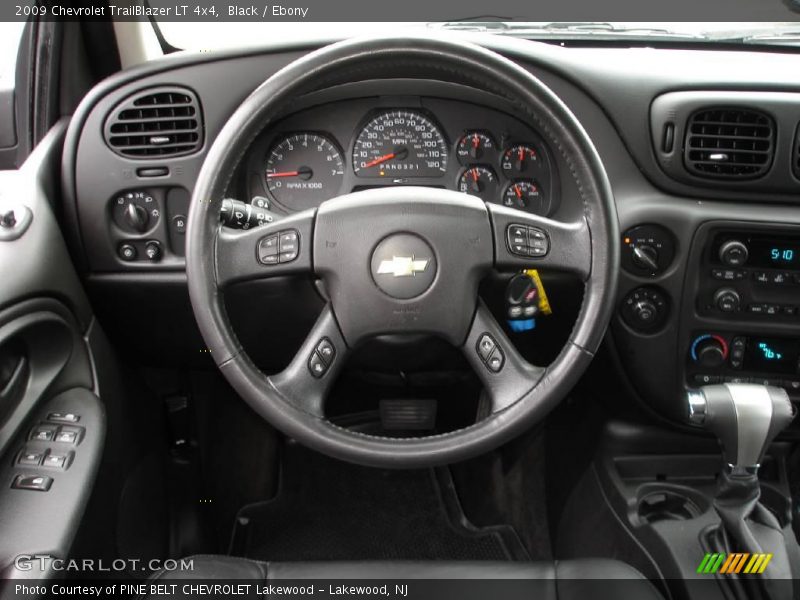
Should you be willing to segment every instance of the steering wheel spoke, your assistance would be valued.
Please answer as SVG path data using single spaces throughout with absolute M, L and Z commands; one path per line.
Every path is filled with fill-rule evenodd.
M 310 272 L 312 265 L 312 235 L 315 211 L 307 210 L 278 221 L 245 230 L 236 230 L 220 226 L 217 234 L 216 245 L 216 275 L 218 285 L 225 286 L 238 281 L 275 277 Z
M 323 418 L 325 401 L 332 386 L 345 363 L 348 349 L 335 318 L 330 303 L 326 305 L 290 365 L 281 372 L 268 378 L 269 383 L 282 396 L 299 409 L 316 417 Z
M 530 364 L 522 357 L 505 334 L 499 324 L 486 306 L 480 301 L 466 341 L 462 348 L 467 359 L 480 378 L 491 400 L 491 412 L 495 413 L 509 407 L 533 389 L 544 374 L 544 368 Z
M 489 204 L 495 241 L 495 266 L 500 269 L 517 269 L 531 266 L 548 268 L 570 272 L 578 275 L 583 282 L 588 279 L 591 269 L 591 236 L 586 219 L 565 223 L 503 206 Z

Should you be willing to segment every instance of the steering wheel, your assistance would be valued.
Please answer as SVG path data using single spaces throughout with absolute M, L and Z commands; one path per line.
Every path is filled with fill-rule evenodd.
M 352 40 L 333 44 L 298 59 L 270 77 L 239 106 L 212 144 L 196 182 L 188 217 L 186 267 L 191 302 L 201 332 L 221 373 L 253 409 L 285 434 L 325 454 L 356 463 L 386 467 L 421 467 L 462 460 L 488 451 L 519 434 L 546 415 L 571 389 L 591 360 L 608 326 L 615 295 L 619 247 L 617 216 L 607 176 L 593 144 L 570 110 L 539 80 L 513 62 L 478 45 L 454 39 L 407 36 Z M 580 219 L 562 222 L 481 201 L 461 192 L 417 187 L 387 187 L 343 195 L 281 220 L 245 231 L 222 228 L 219 217 L 222 200 L 237 164 L 258 133 L 303 94 L 344 83 L 391 77 L 409 77 L 450 81 L 486 90 L 509 101 L 549 142 L 568 167 L 582 206 Z M 324 401 L 353 348 L 371 336 L 396 333 L 434 334 L 459 347 L 477 373 L 491 401 L 489 415 L 473 425 L 447 433 L 414 438 L 379 437 L 341 428 L 324 417 Z M 478 296 L 479 281 L 493 269 L 511 271 L 528 267 L 562 269 L 582 279 L 585 291 L 579 315 L 567 343 L 549 366 L 530 365 L 517 351 Z M 269 377 L 256 368 L 239 343 L 226 316 L 222 291 L 234 281 L 302 274 L 321 279 L 328 297 L 323 310 L 289 367 Z

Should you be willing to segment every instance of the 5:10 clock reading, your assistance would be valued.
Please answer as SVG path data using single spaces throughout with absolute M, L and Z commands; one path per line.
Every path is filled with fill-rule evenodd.
M 794 248 L 778 247 L 774 247 L 770 249 L 770 258 L 776 262 L 791 263 L 794 261 L 796 254 Z

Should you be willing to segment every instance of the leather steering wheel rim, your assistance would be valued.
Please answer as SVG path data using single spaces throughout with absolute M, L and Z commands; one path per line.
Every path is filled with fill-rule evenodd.
M 188 217 L 186 267 L 190 297 L 198 325 L 217 366 L 231 385 L 258 414 L 289 436 L 325 454 L 365 465 L 402 468 L 421 467 L 460 461 L 486 452 L 519 435 L 544 416 L 567 394 L 585 370 L 601 342 L 613 310 L 620 248 L 616 210 L 607 176 L 591 140 L 569 109 L 537 78 L 513 62 L 485 48 L 458 39 L 407 36 L 347 40 L 310 53 L 277 72 L 252 93 L 230 117 L 209 150 L 195 186 Z M 515 400 L 501 403 L 488 417 L 468 427 L 443 434 L 417 438 L 385 438 L 347 430 L 327 421 L 309 399 L 324 392 L 304 370 L 321 337 L 332 339 L 339 365 L 349 344 L 337 322 L 336 307 L 329 303 L 294 361 L 283 373 L 270 377 L 263 374 L 244 352 L 227 318 L 223 294 L 226 268 L 237 272 L 240 279 L 316 270 L 324 272 L 325 256 L 319 245 L 326 220 L 352 215 L 356 200 L 380 208 L 389 195 L 397 196 L 408 212 L 425 209 L 424 196 L 429 196 L 439 209 L 454 214 L 474 214 L 476 226 L 494 240 L 489 267 L 519 268 L 537 263 L 512 256 L 504 242 L 508 225 L 516 223 L 536 227 L 546 232 L 552 249 L 540 266 L 563 266 L 579 274 L 586 285 L 581 308 L 570 338 L 554 361 L 545 368 L 526 365 L 476 295 L 463 348 L 477 371 L 484 367 L 474 351 L 476 336 L 489 333 L 505 352 L 506 373 L 483 374 L 484 386 L 501 398 L 511 389 L 523 391 Z M 448 80 L 488 90 L 506 99 L 535 126 L 564 161 L 581 197 L 583 216 L 577 223 L 564 224 L 501 207 L 478 207 L 473 201 L 457 199 L 449 191 L 425 192 L 422 188 L 366 193 L 358 199 L 337 199 L 316 209 L 283 219 L 266 230 L 260 227 L 237 235 L 223 231 L 219 222 L 219 211 L 232 174 L 255 137 L 298 96 L 345 82 L 397 76 Z M 277 269 L 261 264 L 257 258 L 258 242 L 268 234 L 288 230 L 299 232 L 300 258 Z M 455 337 L 463 332 L 457 328 L 449 332 Z M 487 249 L 481 249 L 484 268 Z

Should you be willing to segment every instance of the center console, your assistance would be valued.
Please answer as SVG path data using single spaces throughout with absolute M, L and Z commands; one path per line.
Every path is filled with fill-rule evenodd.
M 800 229 L 781 225 L 712 222 L 701 226 L 696 235 L 687 270 L 680 348 L 683 353 L 683 380 L 688 387 L 718 383 L 756 383 L 784 388 L 794 401 L 800 401 Z

